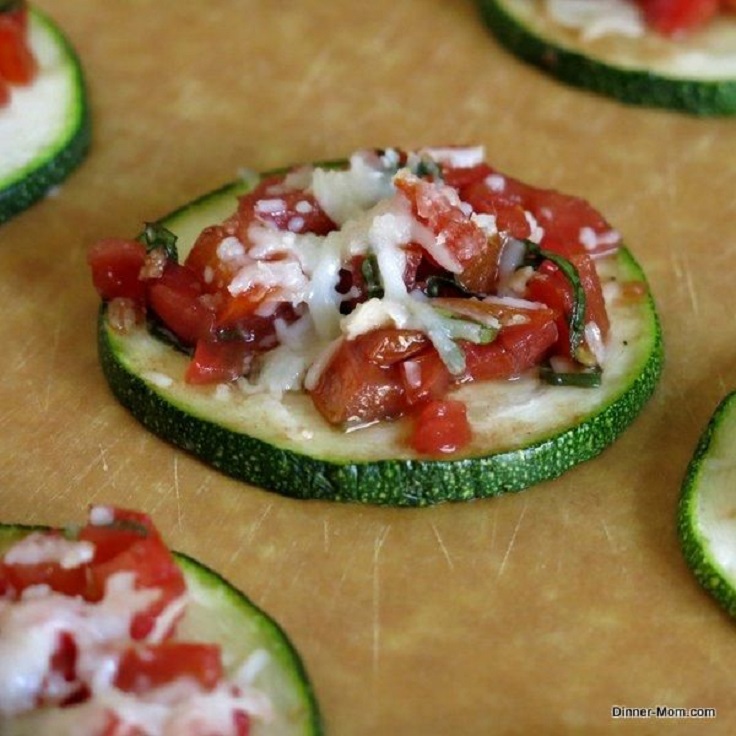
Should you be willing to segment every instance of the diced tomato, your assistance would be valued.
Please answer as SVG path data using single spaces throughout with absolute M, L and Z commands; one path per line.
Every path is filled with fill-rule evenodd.
M 194 355 L 187 368 L 185 375 L 185 381 L 190 384 L 199 385 L 234 381 L 245 373 L 247 358 L 251 351 L 250 345 L 243 340 L 198 340 L 195 350 Z
M 203 291 L 213 293 L 226 289 L 239 269 L 239 263 L 235 260 L 222 260 L 218 254 L 218 249 L 223 239 L 229 235 L 222 225 L 214 225 L 206 228 L 201 232 L 185 260 L 184 264 L 198 275 Z
M 487 239 L 485 234 L 454 201 L 454 190 L 431 183 L 412 175 L 408 175 L 394 179 L 395 186 L 407 197 L 418 220 L 429 228 L 436 236 L 441 237 L 452 254 L 463 266 L 479 256 L 487 247 Z
M 90 521 L 81 530 L 78 536 L 80 541 L 88 541 L 95 545 L 95 552 L 93 562 L 97 564 L 105 563 L 123 552 L 133 544 L 142 539 L 153 539 L 157 541 L 162 541 L 158 531 L 147 514 L 133 510 L 111 507 L 107 507 L 109 512 L 112 516 L 112 521 L 108 524 L 95 524 Z
M 184 677 L 193 679 L 204 689 L 208 691 L 213 689 L 223 677 L 223 670 L 220 647 L 213 644 L 168 641 L 157 644 L 143 644 L 127 649 L 120 659 L 114 682 L 116 687 L 126 692 L 137 694 L 143 694 L 153 688 L 164 686 Z
M 129 298 L 141 304 L 146 300 L 146 283 L 139 278 L 146 258 L 146 247 L 138 241 L 115 238 L 108 238 L 96 242 L 87 252 L 87 263 L 91 267 L 93 284 L 103 300 L 110 300 L 117 298 Z
M 36 585 L 47 585 L 54 590 L 63 594 L 72 596 L 83 594 L 86 588 L 86 571 L 84 566 L 69 568 L 63 568 L 59 562 L 47 562 L 31 564 L 10 564 L 3 561 L 0 566 L 0 595 L 3 589 L 12 591 L 16 597 L 27 588 Z
M 572 286 L 569 281 L 556 266 L 547 262 L 527 281 L 526 296 L 531 300 L 538 301 L 546 305 L 556 312 L 559 337 L 556 351 L 561 354 L 569 355 L 570 335 L 568 321 L 574 305 L 574 296 Z M 584 253 L 569 256 L 570 261 L 577 270 L 586 297 L 585 324 L 592 322 L 597 325 L 603 338 L 607 337 L 610 327 L 610 323 L 606 308 L 601 284 L 592 259 Z
M 453 188 L 460 189 L 467 187 L 475 183 L 484 181 L 487 177 L 493 173 L 493 169 L 486 163 L 482 163 L 471 167 L 447 167 L 443 169 L 443 178 L 445 183 Z
M 76 665 L 78 653 L 77 645 L 72 632 L 60 632 L 58 635 L 58 643 L 50 662 L 50 670 L 58 677 L 69 683 L 73 682 L 76 678 Z M 76 701 L 86 694 L 81 690 L 70 695 L 70 700 Z M 69 705 L 69 699 L 64 703 Z M 75 595 L 72 593 L 67 593 L 67 595 Z
M 254 221 L 264 224 L 270 224 L 280 230 L 286 230 L 296 233 L 311 233 L 323 236 L 337 227 L 324 211 L 312 194 L 301 190 L 288 189 L 284 183 L 285 175 L 278 175 L 262 180 L 255 189 L 239 199 L 237 234 L 242 243 L 249 242 L 248 229 Z
M 131 636 L 135 639 L 141 639 L 153 629 L 157 618 L 168 604 L 185 592 L 185 583 L 183 574 L 148 516 L 140 512 L 114 508 L 112 521 L 108 524 L 98 524 L 88 523 L 79 534 L 80 539 L 93 542 L 96 546 L 95 556 L 87 571 L 87 585 L 84 597 L 91 601 L 98 601 L 103 597 L 108 579 L 118 572 L 131 572 L 135 574 L 135 589 L 158 588 L 162 594 L 145 611 L 136 615 L 131 625 Z
M 234 296 L 227 296 L 217 314 L 217 327 L 231 327 L 251 318 L 266 299 L 274 293 L 276 289 L 256 284 L 247 290 Z
M 460 196 L 478 212 L 495 215 L 498 229 L 518 239 L 528 239 L 533 233 L 524 211 L 531 213 L 545 234 L 541 244 L 546 248 L 551 247 L 550 240 L 569 249 L 582 250 L 581 235 L 585 228 L 597 236 L 607 235 L 606 241 L 600 248 L 610 251 L 612 239 L 615 245 L 616 239 L 609 224 L 593 206 L 584 199 L 552 190 L 534 187 L 508 176 L 493 172 L 495 183 L 491 184 L 489 179 L 478 180 L 464 186 L 460 191 Z M 589 253 L 595 253 L 598 249 L 594 247 Z
M 234 736 L 249 736 L 251 720 L 248 714 L 244 711 L 239 710 L 234 712 L 233 717 L 233 723 L 235 730 Z
M 400 369 L 397 364 L 383 367 L 366 359 L 359 340 L 344 340 L 335 351 L 310 393 L 316 408 L 331 424 L 361 423 L 393 418 L 402 415 L 406 405 Z
M 496 219 L 496 226 L 499 231 L 521 240 L 529 238 L 532 232 L 521 202 L 514 192 L 493 189 L 483 180 L 466 185 L 461 191 L 461 198 L 470 204 L 476 212 L 493 215 Z
M 671 36 L 690 31 L 704 24 L 713 18 L 719 11 L 722 4 L 721 0 L 637 0 L 642 9 L 648 24 L 657 31 L 667 36 Z
M 148 290 L 148 304 L 168 328 L 181 340 L 186 344 L 193 345 L 199 340 L 208 338 L 213 334 L 216 318 L 215 309 L 201 298 L 201 283 L 191 269 L 169 261 L 162 276 L 150 283 Z
M 11 11 L 0 12 L 0 77 L 11 84 L 28 85 L 35 77 L 38 70 L 38 64 L 28 44 L 27 37 L 27 12 L 26 7 Z
M 466 377 L 475 380 L 494 380 L 511 378 L 516 376 L 538 364 L 558 341 L 558 329 L 556 323 L 556 313 L 549 309 L 540 308 L 526 310 L 524 314 L 525 321 L 516 323 L 512 322 L 502 327 L 494 341 L 487 344 L 474 344 L 468 343 L 463 345 L 466 358 Z
M 451 400 L 437 400 L 429 402 L 421 408 L 414 417 L 414 426 L 410 441 L 411 446 L 419 453 L 429 455 L 436 455 L 454 452 L 466 446 L 471 441 L 471 429 L 467 419 L 466 407 L 462 402 Z
M 444 397 L 453 382 L 453 377 L 435 349 L 432 347 L 401 362 L 402 377 L 407 406 L 413 406 L 430 399 L 438 399 Z
M 389 328 L 380 328 L 367 333 L 359 338 L 361 350 L 367 359 L 380 366 L 389 366 L 406 359 L 423 350 L 429 344 L 429 340 L 423 332 L 416 330 Z
M 98 601 L 102 596 L 108 580 L 111 576 L 121 572 L 133 572 L 135 576 L 135 589 L 155 589 L 160 591 L 160 596 L 143 612 L 136 614 L 131 624 L 130 634 L 133 639 L 142 639 L 152 631 L 159 616 L 170 603 L 184 593 L 186 587 L 182 572 L 176 564 L 171 553 L 161 541 L 151 538 L 137 540 L 125 550 L 108 561 L 101 564 L 95 564 L 90 568 L 89 599 Z

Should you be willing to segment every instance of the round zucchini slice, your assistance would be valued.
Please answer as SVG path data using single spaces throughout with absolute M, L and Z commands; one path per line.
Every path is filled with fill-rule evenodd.
M 254 687 L 267 694 L 273 706 L 274 718 L 267 725 L 254 719 L 251 732 L 254 736 L 317 736 L 322 733 L 321 718 L 314 692 L 301 659 L 286 634 L 278 624 L 237 589 L 217 573 L 187 555 L 174 553 L 176 561 L 183 571 L 189 594 L 189 601 L 185 615 L 177 626 L 177 637 L 182 640 L 220 644 L 226 671 L 234 670 L 255 653 L 260 661 L 253 682 Z M 71 707 L 46 709 L 4 721 L 0 718 L 0 732 L 6 736 L 37 736 L 42 733 L 57 736 L 72 736 L 77 733 L 79 718 Z M 17 525 L 0 525 L 0 553 L 27 534 L 42 528 Z
M 14 87 L 9 105 L 0 110 L 0 224 L 25 209 L 45 195 L 69 175 L 85 156 L 90 146 L 91 126 L 84 78 L 78 57 L 63 33 L 49 17 L 37 10 L 30 8 L 29 17 L 30 44 L 39 64 L 38 76 L 29 87 Z
M 709 591 L 730 615 L 736 616 L 736 392 L 732 392 L 723 399 L 712 416 L 700 439 L 686 473 L 678 509 L 678 532 L 685 560 L 702 586 Z
M 720 18 L 682 39 L 670 39 L 653 32 L 647 32 L 640 36 L 615 35 L 587 38 L 576 29 L 564 26 L 547 13 L 543 0 L 478 0 L 483 18 L 500 43 L 521 59 L 538 67 L 564 82 L 635 105 L 672 109 L 701 116 L 736 115 L 736 24 L 730 18 Z
M 407 446 L 408 420 L 381 422 L 348 433 L 325 422 L 306 392 L 250 393 L 240 390 L 237 383 L 212 387 L 187 384 L 183 381 L 189 358 L 141 326 L 121 334 L 111 326 L 104 303 L 99 314 L 99 355 L 103 372 L 115 397 L 149 430 L 232 477 L 295 498 L 416 506 L 486 497 L 521 489 L 561 474 L 578 463 L 600 454 L 633 420 L 653 392 L 662 364 L 661 330 L 651 294 L 637 299 L 625 298 L 627 283 L 645 284 L 645 276 L 628 250 L 622 248 L 613 256 L 597 260 L 612 325 L 601 386 L 597 388 L 545 385 L 536 376 L 512 381 L 491 381 L 468 384 L 452 394 L 466 404 L 473 437 L 469 446 L 445 459 L 427 459 Z M 234 208 L 235 197 L 253 187 L 254 182 L 236 182 L 199 199 L 159 221 L 176 235 L 181 262 L 205 226 L 224 220 Z

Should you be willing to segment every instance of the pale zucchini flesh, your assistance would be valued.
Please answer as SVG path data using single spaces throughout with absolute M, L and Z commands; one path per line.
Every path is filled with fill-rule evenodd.
M 720 18 L 682 39 L 670 39 L 651 31 L 641 36 L 608 35 L 594 39 L 584 38 L 577 30 L 562 26 L 545 12 L 543 0 L 478 0 L 482 16 L 500 43 L 519 57 L 565 82 L 636 105 L 668 108 L 697 115 L 736 115 L 736 23 L 729 17 Z
M 177 636 L 183 640 L 217 643 L 222 646 L 225 670 L 233 671 L 257 650 L 265 652 L 264 662 L 252 684 L 270 697 L 276 716 L 267 725 L 253 720 L 251 732 L 254 736 L 316 736 L 322 732 L 321 719 L 315 695 L 302 661 L 286 634 L 277 623 L 217 573 L 188 556 L 175 553 L 177 562 L 184 572 L 190 599 L 186 614 L 179 625 Z M 0 733 L 4 736 L 75 736 L 78 720 L 73 707 L 61 709 L 45 709 L 4 722 L 0 719 Z M 15 541 L 39 527 L 26 527 L 19 525 L 0 525 L 0 554 Z
M 122 336 L 110 329 L 103 306 L 99 323 L 99 350 L 103 371 L 114 394 L 149 430 L 235 478 L 293 497 L 403 505 L 423 505 L 451 500 L 464 500 L 518 490 L 556 476 L 580 462 L 594 457 L 613 441 L 636 416 L 652 392 L 660 371 L 662 356 L 660 328 L 651 296 L 640 300 L 611 299 L 608 306 L 613 326 L 601 388 L 548 387 L 535 378 L 476 383 L 453 394 L 466 403 L 474 438 L 467 448 L 448 459 L 429 459 L 412 451 L 407 444 L 408 420 L 382 422 L 347 433 L 328 424 L 315 409 L 307 393 L 255 394 L 242 392 L 238 385 L 193 387 L 182 380 L 189 358 L 140 328 Z M 179 255 L 182 260 L 201 229 L 225 218 L 234 207 L 234 195 L 249 188 L 246 182 L 223 188 L 160 221 L 178 236 Z M 604 283 L 644 281 L 642 271 L 625 248 L 601 266 Z
M 39 74 L 29 87 L 13 87 L 10 104 L 0 110 L 0 223 L 30 206 L 63 180 L 85 155 L 90 145 L 91 129 L 85 84 L 80 63 L 75 52 L 61 31 L 50 18 L 32 8 L 29 14 L 30 45 L 39 63 Z
M 714 412 L 698 443 L 684 480 L 678 511 L 678 529 L 683 553 L 696 578 L 718 601 L 730 615 L 736 616 L 736 391 L 724 397 Z

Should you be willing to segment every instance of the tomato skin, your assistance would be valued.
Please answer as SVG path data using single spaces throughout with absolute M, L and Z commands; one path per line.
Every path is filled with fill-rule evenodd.
M 135 589 L 157 588 L 161 590 L 161 596 L 151 603 L 148 609 L 136 615 L 131 623 L 130 634 L 132 638 L 138 640 L 144 638 L 153 630 L 158 616 L 162 613 L 166 606 L 185 592 L 186 586 L 182 572 L 175 562 L 168 548 L 159 539 L 148 538 L 137 540 L 126 549 L 108 561 L 91 566 L 88 598 L 94 601 L 102 598 L 107 582 L 111 576 L 121 572 L 135 572 Z M 171 629 L 166 634 L 172 634 Z
M 25 7 L 18 10 L 6 12 L 0 12 L 0 77 L 8 83 L 25 86 L 32 82 L 38 71 L 38 64 L 28 44 L 27 37 L 27 10 Z
M 455 380 L 435 349 L 432 347 L 415 356 L 409 358 L 402 363 L 402 377 L 407 406 L 411 408 L 427 400 L 443 398 Z
M 69 596 L 81 595 L 85 592 L 87 584 L 86 571 L 83 566 L 65 569 L 57 562 L 47 562 L 35 564 L 9 564 L 5 562 L 0 562 L 0 596 L 4 589 L 12 591 L 15 599 L 27 588 L 36 585 L 47 585 L 54 590 Z
M 93 283 L 100 297 L 107 301 L 117 298 L 128 298 L 140 304 L 144 303 L 146 296 L 146 283 L 139 277 L 146 258 L 146 247 L 139 241 L 116 238 L 107 238 L 96 242 L 87 252 L 87 262 L 91 269 Z
M 263 179 L 251 192 L 240 197 L 236 221 L 236 236 L 244 243 L 249 242 L 248 228 L 255 222 L 296 233 L 313 233 L 319 235 L 325 235 L 336 228 L 335 224 L 324 211 L 311 193 L 300 190 L 288 190 L 284 183 L 286 175 L 280 174 Z
M 387 367 L 404 360 L 423 350 L 430 344 L 429 339 L 423 332 L 416 330 L 389 328 L 379 328 L 360 337 L 360 349 L 368 360 L 380 366 Z
M 418 220 L 425 225 L 436 235 L 443 239 L 447 247 L 460 264 L 464 266 L 480 255 L 487 247 L 486 235 L 463 211 L 452 199 L 451 195 L 427 181 L 413 176 L 408 176 L 394 179 L 395 186 L 409 201 Z
M 115 686 L 128 693 L 143 694 L 151 689 L 168 684 L 182 677 L 193 678 L 204 690 L 211 691 L 223 677 L 224 673 L 219 645 L 188 642 L 168 641 L 156 644 L 143 644 L 127 649 L 120 658 L 114 682 Z
M 690 31 L 706 23 L 718 14 L 720 7 L 728 7 L 720 0 L 637 0 L 644 14 L 647 23 L 658 32 L 664 35 L 673 36 Z
M 175 263 L 168 263 L 162 277 L 151 282 L 148 288 L 148 303 L 152 309 L 169 329 L 185 344 L 195 345 L 198 340 L 209 338 L 213 333 L 216 320 L 215 309 L 201 299 L 201 286 L 196 274 L 186 267 Z
M 410 446 L 419 453 L 433 456 L 455 452 L 466 446 L 471 441 L 471 430 L 467 418 L 466 406 L 461 402 L 453 400 L 435 400 L 427 402 L 414 416 L 415 423 L 410 440 Z
M 568 320 L 574 305 L 574 298 L 571 284 L 558 268 L 547 261 L 527 282 L 526 295 L 528 299 L 546 304 L 557 313 L 557 323 L 559 336 L 556 352 L 569 356 L 570 352 L 570 334 Z M 585 254 L 576 254 L 568 258 L 577 271 L 586 296 L 586 308 L 584 318 L 585 323 L 594 322 L 599 328 L 604 339 L 610 331 L 610 322 L 606 308 L 601 284 L 592 259 Z
M 237 272 L 238 266 L 235 261 L 222 261 L 218 254 L 218 249 L 223 239 L 229 235 L 226 228 L 220 225 L 214 225 L 206 228 L 201 232 L 185 260 L 184 265 L 192 270 L 199 278 L 203 291 L 210 293 L 215 293 L 225 289 Z
M 466 357 L 466 365 L 465 378 L 472 380 L 497 380 L 513 378 L 538 364 L 548 353 L 558 340 L 558 331 L 556 321 L 556 313 L 548 309 L 527 310 L 527 322 L 520 324 L 512 324 L 502 327 L 494 341 L 485 345 L 463 344 Z
M 202 385 L 234 381 L 245 373 L 246 361 L 251 351 L 248 344 L 242 340 L 199 340 L 196 345 L 194 355 L 187 368 L 185 375 L 185 381 L 193 385 Z
M 398 417 L 403 413 L 406 405 L 400 369 L 397 364 L 383 367 L 366 359 L 359 340 L 342 340 L 310 394 L 317 410 L 332 424 L 364 423 Z

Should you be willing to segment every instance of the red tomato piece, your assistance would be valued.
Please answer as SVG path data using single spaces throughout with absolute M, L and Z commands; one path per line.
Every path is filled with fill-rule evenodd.
M 556 323 L 556 312 L 541 308 L 524 311 L 526 322 L 517 324 L 511 323 L 501 328 L 495 340 L 485 345 L 463 344 L 466 357 L 466 377 L 475 380 L 489 380 L 508 379 L 514 377 L 538 364 L 558 340 L 558 329 Z
M 559 337 L 556 351 L 561 354 L 569 355 L 570 332 L 568 322 L 574 303 L 573 289 L 569 281 L 557 267 L 547 262 L 527 281 L 526 298 L 543 303 L 556 312 Z M 599 328 L 604 339 L 610 330 L 610 323 L 606 308 L 601 284 L 592 259 L 585 254 L 577 254 L 569 257 L 570 262 L 576 267 L 586 298 L 585 323 L 594 322 Z
M 258 309 L 268 297 L 273 295 L 276 289 L 259 285 L 254 285 L 247 290 L 234 296 L 228 294 L 217 314 L 217 327 L 232 327 L 254 316 Z
M 221 260 L 218 254 L 218 248 L 223 239 L 229 235 L 226 228 L 220 225 L 214 225 L 206 228 L 201 232 L 185 260 L 184 265 L 196 273 L 202 286 L 202 290 L 208 293 L 213 293 L 225 290 L 239 269 L 235 262 Z
M 461 190 L 461 198 L 470 204 L 477 213 L 495 215 L 497 229 L 514 237 L 521 240 L 529 238 L 531 234 L 531 229 L 518 196 L 513 192 L 492 189 L 484 180 L 471 183 Z
M 311 193 L 287 188 L 284 183 L 285 175 L 278 175 L 262 180 L 254 190 L 240 198 L 237 217 L 237 235 L 243 244 L 249 242 L 248 229 L 254 221 L 264 224 L 270 224 L 280 230 L 286 230 L 297 233 L 311 233 L 323 236 L 337 227 L 324 211 Z
M 4 590 L 12 590 L 15 598 L 27 588 L 36 585 L 47 585 L 55 591 L 69 596 L 82 595 L 86 588 L 86 571 L 84 566 L 69 568 L 63 568 L 59 562 L 47 562 L 32 564 L 9 564 L 3 561 L 0 565 L 0 596 Z
M 381 328 L 372 331 L 360 337 L 360 348 L 368 360 L 380 366 L 389 366 L 404 360 L 425 349 L 429 343 L 429 339 L 423 332 L 416 330 L 389 328 Z
M 430 399 L 440 399 L 446 394 L 453 382 L 453 377 L 435 349 L 431 348 L 402 362 L 402 378 L 408 407 L 413 406 Z
M 447 167 L 443 169 L 443 178 L 445 183 L 453 188 L 460 189 L 485 180 L 489 175 L 493 173 L 493 169 L 486 163 L 482 163 L 471 167 Z
M 200 385 L 233 381 L 245 374 L 247 357 L 251 352 L 251 348 L 244 340 L 198 340 L 194 354 L 185 374 L 185 382 L 195 385 Z
M 361 423 L 393 418 L 401 415 L 405 411 L 406 403 L 400 371 L 398 364 L 382 367 L 366 359 L 359 340 L 344 340 L 337 349 L 322 373 L 316 385 L 310 393 L 316 408 L 331 424 Z
M 133 572 L 135 576 L 135 588 L 140 590 L 152 588 L 160 590 L 161 594 L 146 610 L 136 615 L 131 624 L 130 636 L 134 639 L 142 639 L 152 631 L 159 615 L 163 612 L 167 605 L 184 593 L 186 587 L 182 572 L 176 564 L 170 551 L 161 541 L 153 538 L 138 539 L 126 549 L 111 559 L 101 564 L 93 564 L 90 569 L 89 600 L 99 600 L 103 595 L 107 581 L 113 575 L 120 572 Z
M 455 400 L 435 400 L 423 405 L 414 418 L 415 424 L 410 440 L 411 445 L 418 453 L 435 456 L 442 454 L 455 452 L 463 448 L 470 442 L 472 434 L 467 417 L 466 407 L 463 403 Z
M 93 283 L 102 299 L 127 298 L 143 304 L 146 296 L 146 283 L 139 278 L 146 258 L 146 247 L 138 241 L 115 238 L 108 238 L 96 242 L 87 252 L 87 262 L 91 269 Z
M 142 539 L 153 539 L 157 541 L 162 541 L 158 531 L 147 514 L 133 510 L 109 507 L 109 511 L 112 515 L 112 522 L 108 524 L 94 524 L 90 521 L 81 530 L 78 537 L 81 541 L 88 541 L 95 545 L 95 552 L 93 560 L 95 564 L 105 563 L 123 552 L 136 542 Z
M 26 31 L 27 23 L 26 8 L 5 12 L 0 12 L 0 77 L 12 84 L 27 85 L 32 82 L 38 72 L 38 64 L 28 44 Z
M 120 659 L 114 682 L 116 687 L 126 692 L 143 695 L 151 689 L 171 683 L 182 677 L 192 678 L 206 691 L 214 689 L 223 676 L 223 667 L 219 645 L 188 642 L 167 641 L 157 644 L 143 644 L 127 649 Z
M 235 736 L 249 736 L 250 732 L 250 727 L 251 721 L 249 715 L 243 711 L 235 711 L 233 715 L 233 723 L 235 730 Z
M 148 291 L 148 301 L 150 306 L 168 328 L 183 342 L 193 346 L 199 339 L 207 339 L 213 334 L 216 318 L 215 310 L 212 306 L 201 299 L 201 285 L 195 273 L 185 266 L 169 262 L 162 277 L 151 282 Z
M 161 596 L 151 604 L 147 610 L 134 617 L 131 627 L 131 636 L 135 639 L 141 639 L 152 630 L 157 618 L 167 605 L 182 594 L 186 587 L 183 574 L 148 516 L 140 512 L 124 509 L 112 508 L 112 522 L 105 524 L 93 524 L 91 520 L 80 532 L 79 538 L 96 544 L 96 555 L 87 570 L 87 586 L 84 596 L 87 600 L 98 601 L 103 597 L 107 580 L 117 572 L 131 572 L 135 574 L 135 589 L 156 588 L 161 591 Z
M 637 0 L 642 9 L 648 24 L 657 31 L 667 36 L 671 36 L 690 31 L 704 24 L 713 18 L 718 12 L 721 5 L 721 0 Z
M 482 253 L 487 247 L 487 239 L 485 234 L 453 200 L 449 187 L 445 189 L 437 185 L 414 176 L 395 178 L 395 185 L 408 199 L 418 220 L 424 224 L 436 235 L 442 237 L 446 245 L 460 264 L 464 266 Z

